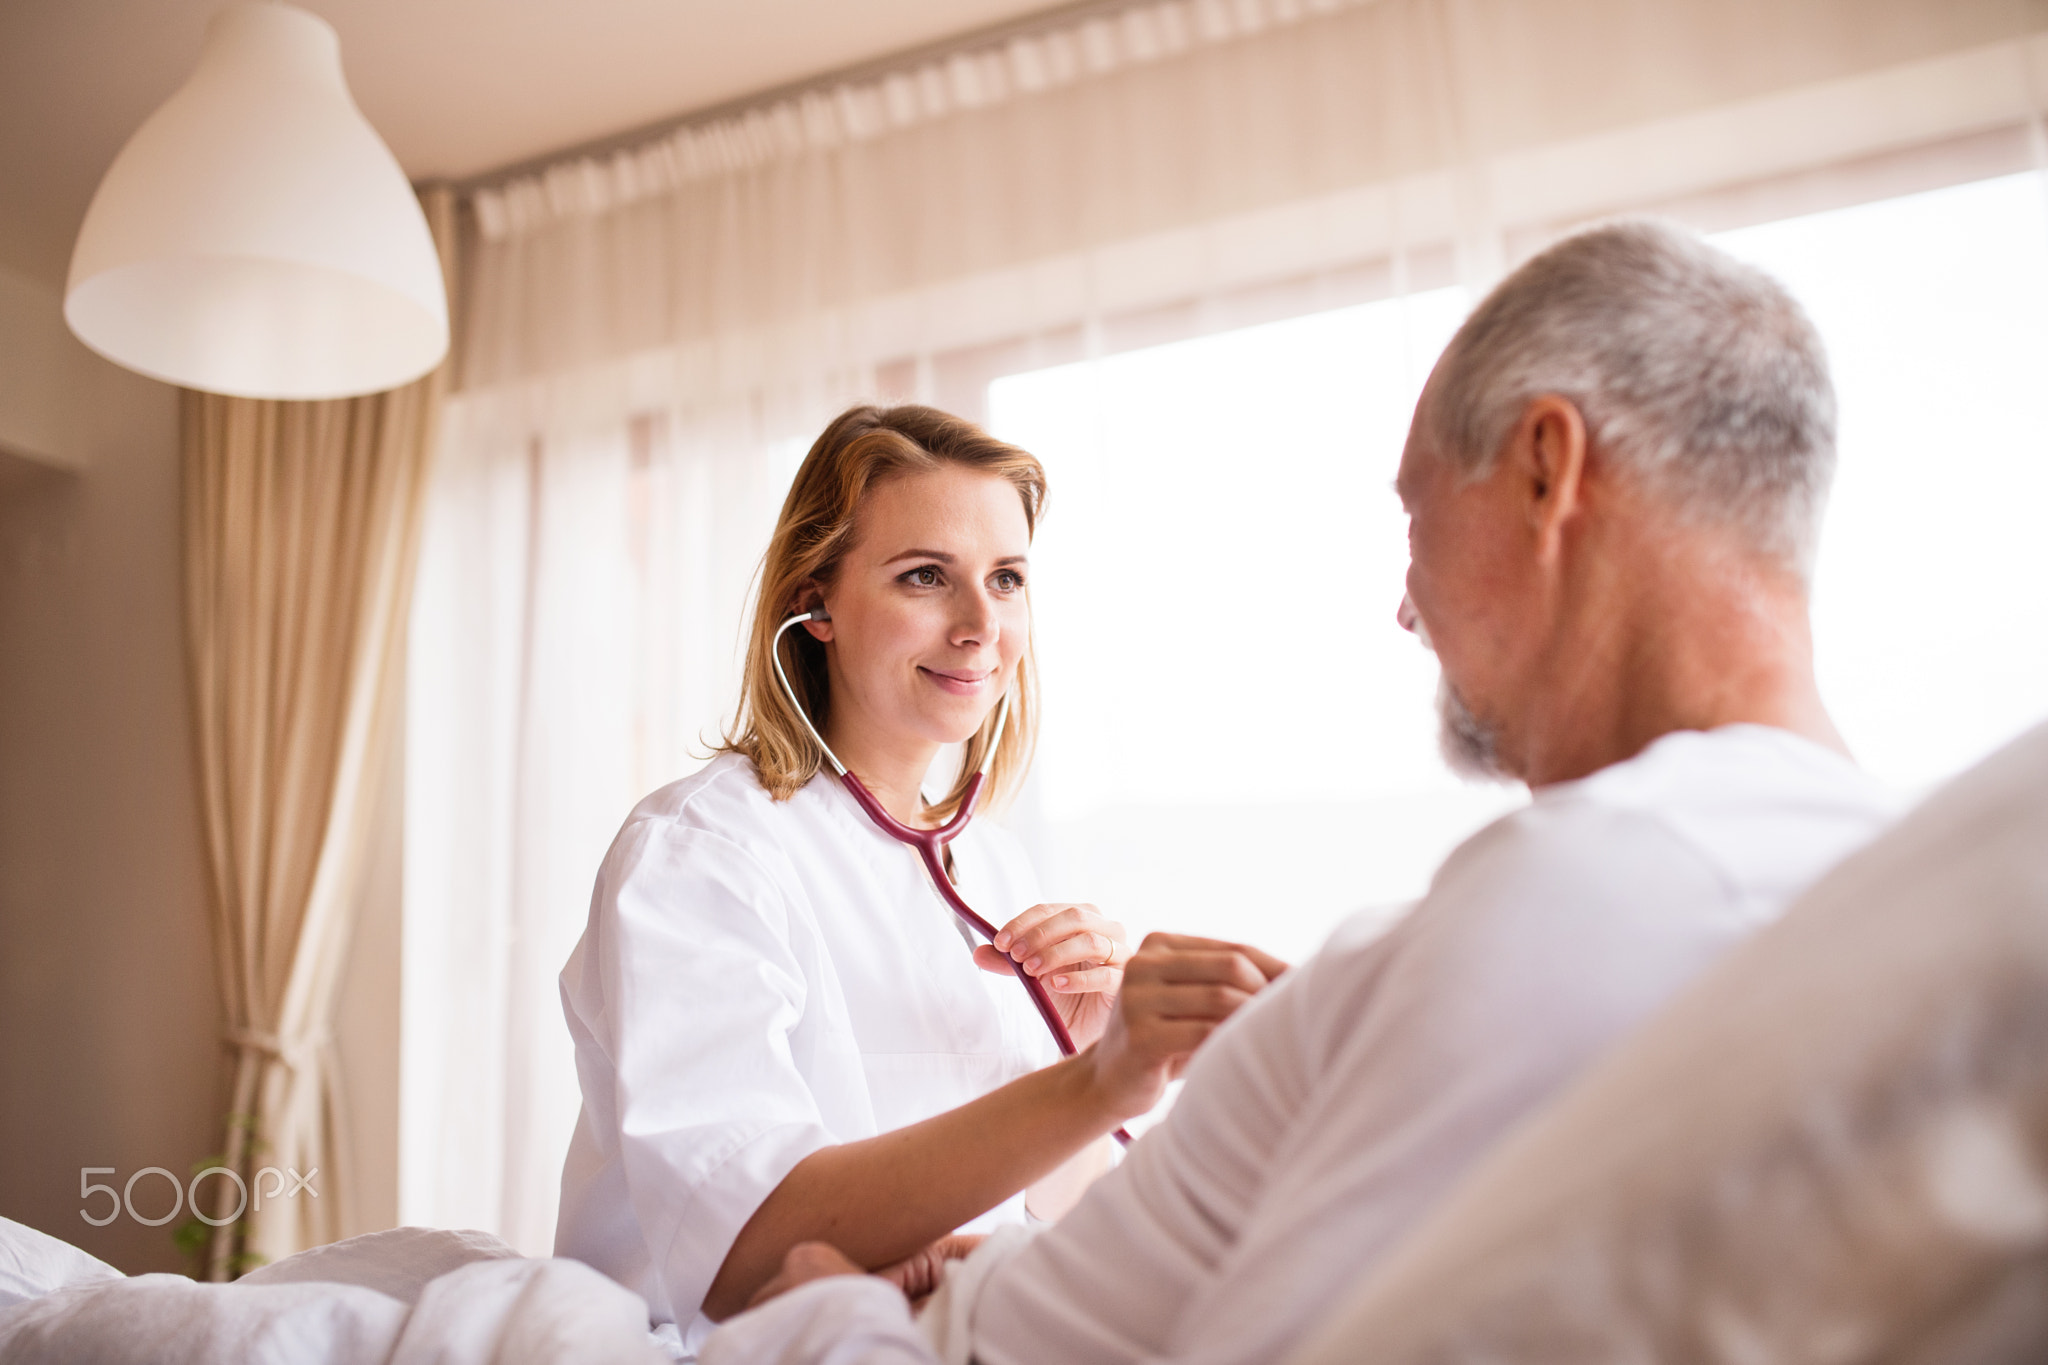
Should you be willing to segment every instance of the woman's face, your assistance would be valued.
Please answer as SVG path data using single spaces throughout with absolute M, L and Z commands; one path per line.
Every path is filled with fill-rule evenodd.
M 857 516 L 855 540 L 823 595 L 831 621 L 807 623 L 814 636 L 827 641 L 831 699 L 828 728 L 838 743 L 960 742 L 973 734 L 1008 687 L 1028 643 L 1029 619 L 1025 591 L 1029 532 L 1018 491 L 1002 477 L 952 464 L 927 472 L 894 477 L 871 489 Z

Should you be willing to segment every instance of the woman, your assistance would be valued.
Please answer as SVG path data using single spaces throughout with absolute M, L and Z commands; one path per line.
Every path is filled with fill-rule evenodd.
M 630 815 L 599 872 L 588 927 L 561 980 L 585 1100 L 565 1171 L 557 1251 L 595 1265 L 646 1297 L 656 1322 L 673 1321 L 686 1351 L 773 1275 L 791 1245 L 828 1239 L 865 1266 L 889 1266 L 974 1220 L 1054 1217 L 1106 1160 L 1106 1134 L 1149 1106 L 1198 1040 L 1266 979 L 1245 956 L 1195 939 L 1148 943 L 1144 982 L 1114 1004 L 1131 956 L 1122 929 L 1084 904 L 1038 904 L 1030 868 L 1013 838 L 981 819 L 950 845 L 955 884 L 1003 933 L 970 954 L 961 928 L 924 880 L 914 853 L 879 830 L 832 773 L 774 674 L 775 631 L 789 616 L 822 606 L 828 614 L 783 637 L 791 683 L 822 738 L 900 822 L 943 824 L 964 797 L 964 780 L 933 802 L 922 787 L 941 746 L 962 743 L 970 774 L 995 743 L 988 784 L 998 798 L 1022 780 L 1035 722 L 1027 589 L 1028 553 L 1046 482 L 1035 458 L 933 408 L 850 409 L 820 436 L 794 480 L 764 563 L 737 724 L 707 768 L 650 796 Z M 1011 968 L 1014 961 L 1046 985 L 1083 1053 L 1062 1063 Z M 1009 719 L 996 740 L 998 702 L 1009 695 Z

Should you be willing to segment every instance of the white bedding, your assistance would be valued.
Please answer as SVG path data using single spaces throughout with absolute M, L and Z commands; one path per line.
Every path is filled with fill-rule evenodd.
M 66 1365 L 83 1360 L 112 1365 L 307 1365 L 564 1365 L 572 1361 L 658 1362 L 667 1358 L 648 1333 L 646 1305 L 635 1295 L 577 1261 L 523 1258 L 488 1234 L 407 1228 L 359 1237 L 286 1259 L 231 1284 L 205 1284 L 167 1273 L 127 1277 L 62 1241 L 0 1218 L 0 1357 L 13 1365 Z

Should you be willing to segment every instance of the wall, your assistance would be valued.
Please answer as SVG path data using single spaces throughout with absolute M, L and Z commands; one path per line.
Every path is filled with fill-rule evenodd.
M 65 327 L 53 292 L 33 279 L 0 268 L 0 450 L 45 465 L 75 468 L 77 446 L 64 438 L 64 400 L 77 347 Z
M 0 1214 L 66 1239 L 130 1272 L 188 1269 L 171 1240 L 177 1221 L 149 1228 L 124 1215 L 102 1228 L 81 1219 L 80 1168 L 113 1166 L 115 1183 L 154 1165 L 188 1178 L 193 1164 L 219 1150 L 228 1083 L 212 954 L 182 632 L 177 391 L 103 362 L 68 337 L 54 289 L 0 268 L 0 544 Z M 396 1222 L 400 764 L 396 756 L 335 1022 L 355 1179 L 342 1185 L 328 1173 L 314 1184 L 340 1200 L 344 1236 Z M 149 1217 L 169 1206 L 168 1184 L 152 1175 L 135 1186 L 136 1205 Z
M 100 1229 L 81 1220 L 80 1167 L 114 1166 L 118 1182 L 147 1165 L 179 1173 L 218 1147 L 217 1116 L 225 1103 L 181 631 L 176 391 L 113 367 L 63 336 L 38 429 L 72 470 L 0 454 L 0 1214 L 70 1240 L 129 1272 L 181 1269 L 170 1231 L 120 1218 Z M 58 299 L 52 289 L 10 277 L 0 322 L 9 337 L 50 335 Z M 135 1186 L 136 1202 L 147 1215 L 169 1206 L 168 1184 L 153 1176 Z

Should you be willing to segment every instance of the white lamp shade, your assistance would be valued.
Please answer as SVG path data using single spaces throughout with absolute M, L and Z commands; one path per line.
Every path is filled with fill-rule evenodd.
M 97 190 L 75 244 L 63 309 L 69 326 L 86 345 L 124 367 L 186 387 L 249 397 L 304 399 L 341 397 L 390 389 L 425 374 L 445 356 L 449 333 L 445 289 L 431 233 L 404 172 L 353 103 L 343 81 L 337 36 L 322 19 L 282 4 L 241 4 L 213 19 L 198 66 L 184 86 L 146 121 L 117 156 Z

